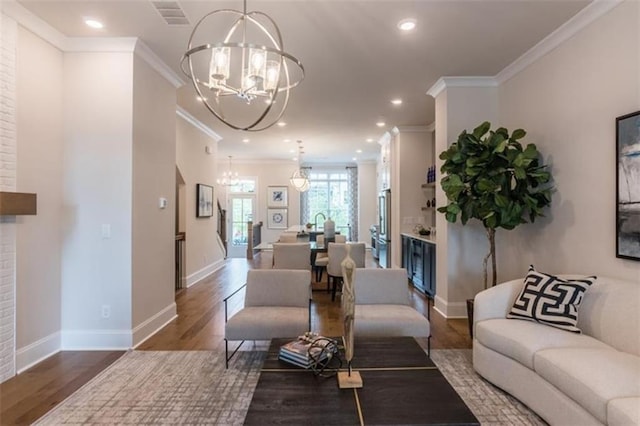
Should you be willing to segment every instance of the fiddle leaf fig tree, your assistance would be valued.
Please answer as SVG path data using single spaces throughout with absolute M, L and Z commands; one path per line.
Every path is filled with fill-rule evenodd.
M 484 287 L 487 288 L 487 267 L 491 258 L 492 286 L 496 285 L 497 280 L 495 246 L 495 233 L 498 228 L 510 230 L 521 224 L 535 221 L 536 217 L 543 216 L 543 209 L 550 205 L 552 188 L 550 183 L 551 175 L 546 165 L 542 164 L 541 156 L 534 144 L 528 144 L 524 147 L 519 141 L 527 134 L 523 129 L 516 129 L 510 135 L 508 130 L 502 127 L 492 131 L 490 122 L 484 122 L 470 133 L 463 131 L 455 142 L 445 151 L 440 154 L 439 158 L 444 161 L 440 171 L 445 175 L 441 181 L 441 185 L 447 197 L 448 202 L 446 206 L 438 208 L 439 212 L 444 213 L 448 222 L 455 223 L 459 217 L 463 226 L 471 219 L 480 220 L 486 230 L 489 242 L 489 252 L 484 259 Z

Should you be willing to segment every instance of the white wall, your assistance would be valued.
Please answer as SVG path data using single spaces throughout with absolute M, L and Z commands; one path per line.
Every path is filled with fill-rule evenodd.
M 359 226 L 358 233 L 360 241 L 370 242 L 370 226 L 378 224 L 377 207 L 377 198 L 378 194 L 377 185 L 377 163 L 358 163 L 358 186 Z
M 258 185 L 256 197 L 256 215 L 254 219 L 254 223 L 263 222 L 262 233 L 262 241 L 276 241 L 283 229 L 268 229 L 267 222 L 267 190 L 268 186 L 288 186 L 288 226 L 296 225 L 300 225 L 300 193 L 295 190 L 289 183 L 289 179 L 298 166 L 293 161 L 274 161 L 270 162 L 252 161 L 237 161 L 233 160 L 232 167 L 234 172 L 238 172 L 240 176 L 255 177 L 257 178 Z M 216 191 L 219 191 L 221 204 L 228 209 L 226 188 L 216 184 Z M 220 172 L 228 170 L 228 159 L 219 161 L 218 165 Z M 230 218 L 230 212 L 227 217 Z
M 18 26 L 17 83 L 17 132 L 18 136 L 17 157 L 17 191 L 37 193 L 37 215 L 17 217 L 16 326 L 17 371 L 58 349 L 60 344 L 61 308 L 61 232 L 63 155 L 62 102 L 62 52 L 23 28 Z
M 183 229 L 186 234 L 185 249 L 185 270 L 187 285 L 191 285 L 214 271 L 221 266 L 225 256 L 217 242 L 217 207 L 214 207 L 214 216 L 207 218 L 196 218 L 196 184 L 200 183 L 214 186 L 214 200 L 223 196 L 215 184 L 217 173 L 217 148 L 216 141 L 188 122 L 184 118 L 178 117 L 176 125 L 176 164 L 185 181 L 184 190 L 184 225 Z M 206 146 L 210 147 L 211 155 L 205 152 Z
M 134 58 L 133 81 L 133 139 L 132 153 L 133 169 L 132 196 L 133 200 L 132 251 L 132 308 L 133 346 L 176 316 L 174 272 L 175 222 L 176 113 L 176 88 L 137 55 Z M 168 199 L 167 208 L 160 209 L 159 198 Z
M 447 223 L 444 215 L 439 213 L 436 217 L 436 294 L 435 307 L 447 317 L 457 317 L 466 316 L 465 299 L 474 297 L 476 293 L 483 289 L 482 261 L 488 250 L 488 240 L 482 224 L 478 221 L 470 221 L 464 227 L 459 221 L 454 224 Z M 436 97 L 436 167 L 438 171 L 437 182 L 440 178 L 439 171 L 443 161 L 438 158 L 440 153 L 446 150 L 450 144 L 456 141 L 458 136 L 464 129 L 471 130 L 484 121 L 490 121 L 493 127 L 497 127 L 498 102 L 497 89 L 490 87 L 449 87 Z M 436 185 L 436 197 L 438 206 L 446 205 L 446 197 L 440 185 Z
M 401 267 L 401 243 L 400 232 L 410 232 L 419 223 L 424 225 L 425 219 L 421 208 L 426 205 L 426 197 L 421 185 L 426 182 L 426 173 L 433 160 L 433 148 L 432 133 L 425 128 L 420 130 L 410 129 L 405 130 L 401 128 L 391 142 L 392 160 L 391 164 L 392 183 L 391 194 L 392 204 L 391 221 L 392 230 L 391 239 L 392 263 L 394 267 Z
M 83 347 L 108 344 L 114 347 L 129 347 L 131 326 L 132 186 L 132 143 L 133 53 L 66 53 L 64 59 L 64 125 L 65 153 L 62 281 L 63 285 L 62 312 L 63 348 Z M 109 318 L 102 318 L 103 305 L 110 308 Z M 110 228 L 110 236 L 103 236 L 103 228 Z
M 526 140 L 535 143 L 551 166 L 556 188 L 548 216 L 532 225 L 521 226 L 514 232 L 501 232 L 497 242 L 501 281 L 524 275 L 529 264 L 533 263 L 538 269 L 555 273 L 571 273 L 605 275 L 640 281 L 640 262 L 615 258 L 615 206 L 616 198 L 615 117 L 640 110 L 640 3 L 631 0 L 623 3 L 505 83 L 500 86 L 500 123 L 508 128 L 523 127 L 528 133 Z

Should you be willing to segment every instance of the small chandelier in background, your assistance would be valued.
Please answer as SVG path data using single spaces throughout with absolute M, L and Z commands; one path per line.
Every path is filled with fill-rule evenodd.
M 302 144 L 302 141 L 298 140 L 298 167 L 291 176 L 290 181 L 291 185 L 299 192 L 305 192 L 309 189 L 310 185 L 309 180 L 306 174 L 302 169 L 301 165 L 302 161 L 302 156 L 304 152 Z
M 227 9 L 216 10 L 205 15 L 197 22 L 190 36 L 187 49 L 181 60 L 181 69 L 190 78 L 201 101 L 214 116 L 233 129 L 251 131 L 265 130 L 277 122 L 283 115 L 288 103 L 290 89 L 298 85 L 304 77 L 304 67 L 298 59 L 283 51 L 283 43 L 279 28 L 270 16 L 258 11 L 247 12 L 246 0 L 242 11 Z M 220 28 L 227 29 L 225 33 L 220 32 Z
M 232 172 L 231 164 L 232 156 L 228 156 L 229 160 L 228 170 L 222 174 L 222 178 L 217 179 L 217 184 L 225 186 L 236 186 L 239 182 L 238 176 L 238 172 Z

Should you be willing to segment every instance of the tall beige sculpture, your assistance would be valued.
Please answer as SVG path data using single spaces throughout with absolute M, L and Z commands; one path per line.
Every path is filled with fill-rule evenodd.
M 345 355 L 348 371 L 338 373 L 338 382 L 340 388 L 361 388 L 363 384 L 360 374 L 356 371 L 352 371 L 351 367 L 354 351 L 354 328 L 355 306 L 354 278 L 356 271 L 356 265 L 354 261 L 350 256 L 351 246 L 347 244 L 346 249 L 346 257 L 341 263 L 343 282 L 341 305 L 343 314 L 344 328 L 344 335 Z

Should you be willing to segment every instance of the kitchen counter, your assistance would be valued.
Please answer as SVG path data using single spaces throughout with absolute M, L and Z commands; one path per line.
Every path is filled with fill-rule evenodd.
M 417 233 L 409 232 L 404 232 L 400 234 L 403 236 L 416 239 L 435 245 L 436 245 L 436 241 L 434 237 L 425 235 L 421 235 Z

